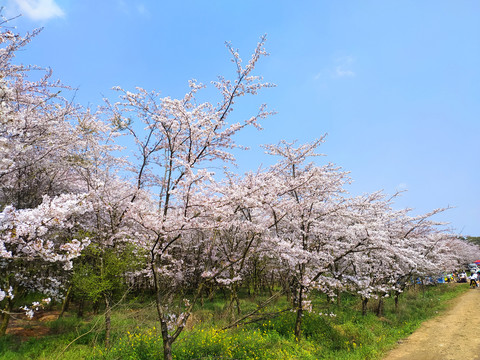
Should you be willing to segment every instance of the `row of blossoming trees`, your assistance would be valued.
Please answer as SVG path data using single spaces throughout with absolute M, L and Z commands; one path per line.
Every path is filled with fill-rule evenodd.
M 2 308 L 0 335 L 5 334 L 10 315 L 20 308 L 30 313 L 43 304 L 15 304 L 15 300 L 28 293 L 39 292 L 50 298 L 61 300 L 74 279 L 83 279 L 83 289 L 90 286 L 91 299 L 104 301 L 108 342 L 110 309 L 119 279 L 133 288 L 148 287 L 154 292 L 163 341 L 165 359 L 171 359 L 171 346 L 182 331 L 193 308 L 206 293 L 221 289 L 229 294 L 230 310 L 241 312 L 237 291 L 243 286 L 255 291 L 260 286 L 269 286 L 287 295 L 296 314 L 295 335 L 301 337 L 302 313 L 310 310 L 309 292 L 314 289 L 333 297 L 345 292 L 359 294 L 366 308 L 369 299 L 399 294 L 415 278 L 432 276 L 461 266 L 476 256 L 477 248 L 444 231 L 442 225 L 430 219 L 442 209 L 414 217 L 407 210 L 393 210 L 391 198 L 380 192 L 350 198 L 344 190 L 349 180 L 346 172 L 333 164 L 318 165 L 315 161 L 322 138 L 307 144 L 282 142 L 264 147 L 266 152 L 278 160 L 273 166 L 240 176 L 225 171 L 219 178 L 209 170 L 211 165 L 234 164 L 235 135 L 247 127 L 260 127 L 259 122 L 271 114 L 263 104 L 257 113 L 243 122 L 228 121 L 239 99 L 271 85 L 252 73 L 258 61 L 265 54 L 263 37 L 248 63 L 244 65 L 236 50 L 228 46 L 237 73 L 232 81 L 221 77 L 213 83 L 220 95 L 217 103 L 199 102 L 198 95 L 205 86 L 191 80 L 188 93 L 181 99 L 173 99 L 138 88 L 133 93 L 117 87 L 119 102 L 108 102 L 99 112 L 91 112 L 61 96 L 70 89 L 51 80 L 51 73 L 32 66 L 17 65 L 13 61 L 16 52 L 28 43 L 36 33 L 21 36 L 12 32 L 3 21 L 0 36 L 0 301 Z M 115 140 L 123 134 L 132 141 L 128 150 L 135 149 L 135 160 L 112 155 L 122 151 Z

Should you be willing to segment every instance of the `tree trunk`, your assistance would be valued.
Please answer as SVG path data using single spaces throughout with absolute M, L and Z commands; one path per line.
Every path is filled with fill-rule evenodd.
M 67 291 L 67 293 L 64 300 L 62 304 L 62 308 L 60 314 L 58 315 L 58 319 L 62 318 L 64 314 L 68 309 L 69 305 L 71 299 L 72 285 L 70 285 Z
M 105 300 L 105 347 L 108 348 L 110 347 L 110 343 L 111 325 L 111 311 L 110 302 L 107 294 L 104 295 Z
M 215 293 L 213 286 L 210 286 L 208 290 L 208 300 L 211 301 L 214 299 Z
M 230 291 L 230 304 L 232 316 L 234 315 L 234 311 L 233 308 L 235 305 L 237 312 L 238 316 L 239 315 L 241 314 L 241 310 L 240 305 L 238 294 L 238 289 L 236 285 L 234 284 L 232 284 Z
M 367 298 L 362 298 L 362 316 L 365 316 L 367 311 L 367 307 L 369 299 Z
M 1 321 L 0 328 L 0 337 L 2 337 L 6 334 L 6 330 L 7 330 L 10 318 L 10 314 L 13 308 L 13 302 L 9 297 L 7 300 L 7 304 L 5 305 L 2 322 Z
M 400 292 L 396 292 L 395 295 L 394 299 L 395 303 L 395 311 L 397 314 L 398 310 L 399 294 L 399 293 Z
M 380 296 L 379 299 L 376 314 L 379 317 L 383 316 L 384 302 L 383 296 Z
M 287 298 L 287 302 L 290 303 L 292 301 L 292 297 L 291 288 L 288 282 L 283 282 L 282 285 L 283 288 Z
M 253 297 L 254 299 L 258 295 L 258 290 L 259 286 L 258 285 L 258 280 L 257 267 L 257 263 L 255 260 L 254 264 L 253 273 Z
M 162 304 L 162 296 L 160 288 L 159 277 L 155 265 L 155 261 L 156 259 L 152 252 L 151 267 L 153 278 L 154 287 L 155 293 L 156 307 L 159 323 L 160 321 L 161 332 L 162 336 L 164 357 L 163 360 L 173 360 L 172 349 L 172 344 L 175 339 L 170 336 L 168 330 L 168 325 L 164 317 L 164 310 Z
M 163 360 L 173 360 L 172 348 L 172 344 L 169 340 L 165 341 L 165 339 L 163 343 L 164 356 Z
M 295 332 L 294 330 L 295 337 L 297 342 L 300 341 L 302 333 L 302 328 L 303 308 L 303 287 L 301 284 L 299 287 L 297 303 L 297 314 L 295 324 Z
M 236 291 L 235 299 L 237 311 L 237 314 L 240 315 L 241 313 L 241 308 L 239 299 L 238 294 Z
M 77 313 L 77 317 L 82 318 L 83 318 L 84 311 L 84 307 L 85 299 L 81 298 L 78 303 Z
M 269 295 L 272 296 L 273 296 L 275 285 L 275 279 L 273 271 L 271 274 L 271 277 L 269 289 Z

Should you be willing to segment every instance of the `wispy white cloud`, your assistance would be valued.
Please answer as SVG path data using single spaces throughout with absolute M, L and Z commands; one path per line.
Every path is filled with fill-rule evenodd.
M 137 4 L 136 9 L 139 14 L 145 16 L 149 14 L 147 9 L 145 5 L 143 4 Z
M 133 14 L 137 14 L 143 16 L 148 16 L 149 14 L 148 8 L 146 7 L 144 3 L 138 2 L 138 1 L 134 3 L 132 1 L 128 2 L 124 0 L 118 0 L 117 2 L 117 6 L 120 10 L 122 12 L 129 15 Z
M 324 81 L 330 78 L 342 78 L 355 77 L 356 73 L 354 70 L 355 58 L 351 56 L 346 56 L 333 59 L 329 66 L 326 67 L 319 72 L 313 75 L 313 81 Z
M 333 76 L 336 77 L 353 77 L 357 74 L 353 71 L 353 67 L 355 60 L 352 56 L 344 56 L 346 57 L 337 58 L 335 62 L 336 62 L 336 64 Z
M 342 68 L 343 67 L 337 66 L 335 70 L 335 76 L 338 77 L 352 77 L 356 75 L 354 71 Z
M 66 16 L 64 12 L 54 0 L 13 0 L 13 2 L 17 7 L 20 13 L 33 20 L 48 20 L 57 17 L 61 17 Z
M 119 10 L 126 14 L 128 14 L 129 13 L 128 6 L 125 0 L 118 0 L 117 2 L 117 6 Z

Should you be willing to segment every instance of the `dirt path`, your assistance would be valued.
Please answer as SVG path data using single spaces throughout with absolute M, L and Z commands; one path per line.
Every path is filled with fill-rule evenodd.
M 480 290 L 476 289 L 472 289 L 454 300 L 449 310 L 440 316 L 423 323 L 419 329 L 403 341 L 384 358 L 384 360 L 458 360 L 480 360 Z
M 42 311 L 35 314 L 35 318 L 31 320 L 27 319 L 24 315 L 18 315 L 12 318 L 7 329 L 6 334 L 12 334 L 17 336 L 23 340 L 27 340 L 33 337 L 39 337 L 49 334 L 50 328 L 46 326 L 46 322 L 55 321 L 58 317 L 60 311 Z

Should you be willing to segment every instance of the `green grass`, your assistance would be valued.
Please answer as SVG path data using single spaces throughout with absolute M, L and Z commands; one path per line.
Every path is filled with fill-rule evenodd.
M 288 311 L 279 316 L 225 331 L 220 330 L 227 322 L 225 300 L 218 298 L 205 302 L 203 307 L 196 310 L 188 327 L 173 345 L 174 358 L 179 360 L 204 359 L 303 359 L 378 359 L 399 340 L 409 335 L 425 320 L 434 316 L 446 308 L 448 301 L 468 289 L 468 285 L 453 285 L 428 287 L 425 292 L 415 289 L 401 295 L 398 312 L 395 312 L 393 299 L 386 298 L 384 316 L 379 318 L 370 310 L 366 316 L 361 316 L 361 305 L 358 298 L 344 294 L 340 305 L 328 302 L 323 294 L 313 298 L 315 313 L 306 313 L 303 319 L 303 338 L 297 342 L 293 333 L 295 314 Z M 48 323 L 50 330 L 48 335 L 26 341 L 10 335 L 0 339 L 0 360 L 15 359 L 122 359 L 141 360 L 158 359 L 163 349 L 154 310 L 150 305 L 134 303 L 114 313 L 112 319 L 112 347 L 108 350 L 104 348 L 103 318 L 96 316 L 84 320 L 71 316 Z M 286 306 L 286 299 L 279 299 L 268 311 L 280 310 Z M 244 298 L 241 305 L 244 311 L 254 308 L 255 303 Z M 319 312 L 337 315 L 333 317 L 318 314 Z M 67 347 L 74 339 L 78 339 Z

